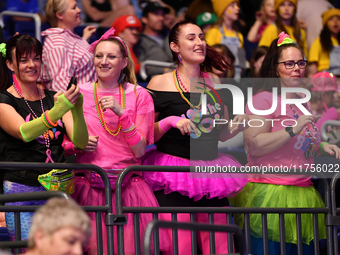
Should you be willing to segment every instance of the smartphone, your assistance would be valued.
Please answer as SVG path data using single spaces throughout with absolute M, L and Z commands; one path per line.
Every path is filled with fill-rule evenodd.
M 71 77 L 71 79 L 68 85 L 67 90 L 69 90 L 72 84 L 73 84 L 77 86 L 77 77 Z

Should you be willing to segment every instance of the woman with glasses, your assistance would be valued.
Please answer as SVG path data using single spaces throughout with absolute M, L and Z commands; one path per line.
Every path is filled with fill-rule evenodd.
M 340 156 L 340 150 L 337 146 L 324 143 L 321 143 L 320 133 L 315 124 L 315 118 L 311 115 L 306 115 L 294 104 L 286 105 L 286 114 L 281 114 L 281 89 L 286 88 L 298 88 L 302 80 L 307 62 L 304 58 L 303 52 L 284 31 L 272 43 L 260 69 L 260 83 L 255 85 L 252 101 L 253 109 L 248 102 L 246 112 L 251 120 L 263 125 L 255 124 L 244 131 L 244 139 L 248 157 L 248 167 L 257 167 L 262 171 L 267 171 L 274 174 L 254 174 L 250 176 L 249 181 L 242 192 L 230 200 L 232 206 L 253 207 L 294 208 L 302 207 L 306 208 L 325 207 L 322 199 L 311 182 L 311 176 L 303 175 L 279 175 L 286 172 L 300 173 L 300 168 L 303 173 L 307 170 L 312 170 L 315 155 L 320 151 L 325 154 L 335 155 L 338 160 Z M 269 246 L 269 254 L 280 254 L 280 227 L 278 214 L 269 214 L 267 219 Z M 286 247 L 287 254 L 296 254 L 297 246 L 296 214 L 286 214 L 284 218 Z M 250 218 L 252 254 L 263 254 L 262 235 L 262 219 L 261 214 L 251 214 Z M 313 254 L 313 216 L 309 214 L 301 214 L 303 249 L 303 254 Z M 326 238 L 324 215 L 318 215 L 319 227 L 318 231 L 320 240 Z M 271 109 L 274 101 L 273 97 L 277 97 L 276 109 L 263 115 L 254 114 L 252 109 L 261 110 Z M 295 92 L 289 92 L 285 94 L 287 99 L 297 99 L 301 97 Z M 237 223 L 243 225 L 242 217 L 238 216 L 236 219 Z M 273 88 L 277 89 L 278 93 L 274 95 Z

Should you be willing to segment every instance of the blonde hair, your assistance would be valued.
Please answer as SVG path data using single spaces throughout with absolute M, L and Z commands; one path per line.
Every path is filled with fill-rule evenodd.
M 35 247 L 36 245 L 34 238 L 35 234 L 38 230 L 42 231 L 44 235 L 49 236 L 55 232 L 65 227 L 72 227 L 80 230 L 85 233 L 86 237 L 86 243 L 89 238 L 91 234 L 91 222 L 89 216 L 84 212 L 80 206 L 76 204 L 73 200 L 67 200 L 63 198 L 52 198 L 47 201 L 47 203 L 36 211 L 32 219 L 32 223 L 29 234 L 28 239 L 28 248 L 31 249 Z
M 51 26 L 53 27 L 57 27 L 58 21 L 58 19 L 56 15 L 57 12 L 62 13 L 66 10 L 67 6 L 66 0 L 48 0 L 48 1 L 45 8 L 46 14 L 47 19 Z

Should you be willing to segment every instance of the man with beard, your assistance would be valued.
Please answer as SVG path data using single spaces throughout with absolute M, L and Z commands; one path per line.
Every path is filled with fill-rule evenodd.
M 148 60 L 154 60 L 166 62 L 172 62 L 172 56 L 167 53 L 166 47 L 169 47 L 167 42 L 164 40 L 165 36 L 163 33 L 164 25 L 164 14 L 168 13 L 169 9 L 160 5 L 158 2 L 150 2 L 144 7 L 141 20 L 144 25 L 144 30 L 140 37 L 139 41 L 135 47 L 135 53 L 138 58 L 139 63 Z M 161 74 L 165 72 L 167 68 L 160 67 L 156 67 L 150 66 L 146 71 L 148 76 L 151 77 L 155 75 Z

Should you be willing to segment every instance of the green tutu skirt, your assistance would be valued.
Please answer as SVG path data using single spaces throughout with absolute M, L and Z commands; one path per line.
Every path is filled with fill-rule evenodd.
M 280 208 L 316 208 L 325 207 L 324 203 L 319 193 L 313 186 L 307 187 L 303 187 L 284 185 L 279 185 L 248 182 L 241 192 L 233 198 L 229 198 L 230 204 L 234 207 L 257 207 Z M 280 242 L 280 237 L 279 214 L 267 214 L 268 236 L 269 240 L 276 242 Z M 296 214 L 285 214 L 285 232 L 286 242 L 297 244 L 296 219 Z M 313 214 L 301 214 L 303 243 L 308 244 L 314 239 L 313 232 Z M 262 219 L 261 214 L 250 214 L 250 221 L 251 235 L 257 238 L 262 238 Z M 326 239 L 325 214 L 318 214 L 319 239 Z M 238 215 L 234 215 L 235 221 L 240 227 L 244 228 L 244 215 L 236 214 Z

